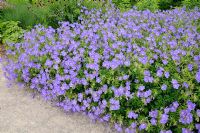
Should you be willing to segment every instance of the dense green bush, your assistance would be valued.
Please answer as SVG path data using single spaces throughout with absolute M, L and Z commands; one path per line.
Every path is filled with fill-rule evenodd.
M 182 0 L 159 0 L 159 4 L 158 2 L 159 6 L 159 9 L 164 10 L 170 9 L 174 7 L 180 7 L 182 3 L 181 4 Z
M 0 22 L 0 42 L 4 44 L 9 43 L 7 42 L 11 42 L 16 43 L 20 41 L 20 40 L 23 36 L 24 30 L 22 28 L 18 26 L 19 22 L 13 21 L 8 21 L 4 22 Z
M 58 27 L 58 22 L 61 21 L 65 21 L 74 22 L 78 20 L 78 16 L 80 15 L 80 11 L 81 7 L 78 5 L 78 1 L 76 0 L 68 0 L 67 2 L 64 0 L 60 0 L 58 1 L 57 1 L 53 3 L 48 3 L 45 7 L 45 8 L 47 7 L 49 8 L 49 12 L 47 17 L 48 21 L 48 25 L 55 27 Z
M 117 7 L 123 11 L 129 10 L 132 6 L 136 6 L 138 9 L 143 10 L 148 9 L 152 11 L 159 10 L 157 9 L 163 10 L 167 10 L 172 8 L 177 7 L 185 6 L 190 9 L 194 8 L 195 6 L 200 7 L 200 0 L 114 0 L 112 1 L 116 6 Z
M 183 0 L 183 3 L 182 1 L 183 6 L 185 6 L 190 9 L 195 7 L 199 7 L 200 9 L 200 0 Z
M 40 8 L 34 5 L 30 4 L 28 0 L 9 0 L 8 2 L 9 4 L 10 5 L 3 9 L 2 10 L 2 20 L 5 21 L 18 21 L 20 22 L 19 25 L 24 28 L 30 28 L 37 24 L 42 23 L 40 24 L 46 25 L 48 24 L 47 17 L 49 12 L 49 8 Z
M 10 0 L 7 2 L 11 5 L 1 10 L 2 15 L 2 19 L 5 21 L 19 21 L 21 27 L 26 28 L 32 27 L 37 24 L 41 24 L 47 26 L 51 26 L 55 28 L 59 27 L 58 26 L 58 22 L 61 21 L 68 21 L 72 23 L 77 21 L 81 13 L 81 10 L 83 6 L 89 9 L 93 9 L 94 8 L 98 9 L 102 7 L 103 8 L 105 7 L 104 2 L 100 2 L 89 0 L 83 0 L 85 1 L 77 0 L 31 0 L 33 1 L 27 0 Z
M 137 0 L 113 0 L 114 1 L 112 1 L 114 5 L 115 3 L 115 6 L 124 11 L 124 10 L 128 10 L 128 9 L 132 8 L 133 5 L 136 4 Z
M 158 10 L 159 8 L 159 4 L 158 0 L 144 0 L 140 1 L 136 3 L 136 7 L 140 10 L 144 10 L 148 9 L 152 11 Z

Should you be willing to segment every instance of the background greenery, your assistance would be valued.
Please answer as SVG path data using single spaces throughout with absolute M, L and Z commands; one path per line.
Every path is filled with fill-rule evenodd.
M 105 0 L 105 2 L 101 1 L 85 0 L 6 0 L 8 6 L 0 10 L 0 18 L 1 22 L 0 33 L 0 42 L 6 43 L 6 40 L 12 41 L 17 41 L 20 35 L 21 37 L 22 29 L 30 30 L 33 26 L 37 24 L 41 24 L 45 26 L 51 26 L 58 29 L 60 21 L 68 21 L 72 23 L 78 21 L 78 17 L 81 15 L 81 11 L 84 6 L 89 10 L 96 9 L 101 9 L 106 12 L 106 7 L 110 7 L 109 0 Z M 148 9 L 152 11 L 161 10 L 167 10 L 172 8 L 185 6 L 187 9 L 191 9 L 195 7 L 200 7 L 200 0 L 112 0 L 112 3 L 122 11 L 126 11 L 130 9 L 135 6 L 140 10 L 144 10 Z
M 4 22 L 0 22 L 0 44 L 5 44 L 10 42 L 14 42 L 15 43 L 19 41 L 20 41 L 23 36 L 24 30 L 20 27 L 18 26 L 19 22 L 17 21 L 6 21 Z

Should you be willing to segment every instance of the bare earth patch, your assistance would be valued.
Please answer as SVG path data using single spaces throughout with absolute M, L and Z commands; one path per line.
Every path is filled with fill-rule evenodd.
M 0 44 L 0 57 L 3 57 L 5 54 L 5 50 L 2 44 Z

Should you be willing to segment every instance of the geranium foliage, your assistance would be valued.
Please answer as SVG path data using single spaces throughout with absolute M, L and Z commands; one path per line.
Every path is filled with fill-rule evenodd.
M 9 45 L 11 49 L 6 52 L 8 56 L 15 56 L 15 58 L 8 59 L 4 69 L 9 74 L 8 78 L 16 80 L 27 85 L 32 89 L 39 91 L 44 98 L 50 100 L 57 100 L 57 105 L 67 111 L 80 112 L 85 112 L 92 119 L 113 123 L 114 127 L 119 131 L 131 132 L 154 132 L 169 133 L 173 132 L 177 133 L 181 132 L 186 133 L 200 130 L 200 51 L 200 34 L 197 29 L 200 18 L 200 13 L 198 9 L 187 11 L 184 9 L 176 9 L 168 11 L 158 12 L 153 13 L 148 10 L 142 11 L 138 11 L 135 9 L 122 13 L 114 8 L 104 13 L 94 10 L 91 11 L 83 10 L 85 15 L 79 18 L 82 23 L 75 23 L 61 22 L 59 29 L 47 28 L 40 25 L 37 26 L 29 32 L 25 33 L 23 42 Z

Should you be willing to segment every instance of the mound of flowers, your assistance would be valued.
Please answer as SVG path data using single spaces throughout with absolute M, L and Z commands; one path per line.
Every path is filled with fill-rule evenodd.
M 23 42 L 14 44 L 10 44 L 10 48 L 7 52 L 8 57 L 13 57 L 8 59 L 5 69 L 8 74 L 8 78 L 16 80 L 27 85 L 32 89 L 37 90 L 45 99 L 57 101 L 57 105 L 67 111 L 78 112 L 85 112 L 92 119 L 112 123 L 119 132 L 124 131 L 128 133 L 140 132 L 165 133 L 179 133 L 200 132 L 200 38 L 200 34 L 197 30 L 200 19 L 200 11 L 197 9 L 190 11 L 183 9 L 176 9 L 162 12 L 138 11 L 135 9 L 122 13 L 115 9 L 111 9 L 104 13 L 94 10 L 90 11 L 84 10 L 85 16 L 79 18 L 81 23 L 74 23 L 62 22 L 60 28 L 54 29 L 50 27 L 46 28 L 40 25 L 37 26 L 29 32 L 25 33 Z

